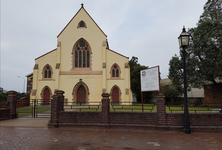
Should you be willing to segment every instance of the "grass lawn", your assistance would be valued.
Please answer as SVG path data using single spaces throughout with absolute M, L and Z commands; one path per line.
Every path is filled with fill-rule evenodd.
M 212 113 L 212 109 L 221 109 L 218 107 L 188 107 L 189 113 Z M 184 112 L 184 108 L 181 106 L 169 106 L 171 107 L 166 106 L 166 111 L 167 113 L 171 113 L 171 109 L 172 111 L 172 113 L 182 113 Z
M 127 105 L 122 106 L 120 105 L 116 105 L 110 106 L 110 111 L 114 111 L 119 112 L 123 111 L 130 112 L 142 112 L 142 106 L 141 104 L 138 104 L 134 105 L 129 105 L 131 106 Z M 66 112 L 67 110 L 74 111 L 101 111 L 102 110 L 101 105 L 98 110 L 98 107 L 94 107 L 88 108 L 86 105 L 86 108 L 81 108 L 82 109 L 81 110 L 77 107 L 76 109 L 67 109 Z M 154 104 L 144 104 L 144 112 L 155 112 L 157 111 L 156 106 L 156 104 L 154 107 Z
M 142 112 L 142 104 L 137 103 L 134 105 L 129 105 L 131 106 L 123 105 L 125 106 L 117 105 L 110 106 L 110 111 L 121 112 Z M 212 113 L 212 109 L 219 109 L 221 108 L 211 107 L 188 107 L 189 111 L 189 113 Z M 171 109 L 172 111 L 172 113 L 183 113 L 184 111 L 182 106 L 169 106 L 171 107 L 166 106 L 166 113 L 171 113 Z M 144 104 L 144 112 L 157 112 L 157 106 L 153 104 Z M 101 105 L 98 110 L 98 107 L 94 107 L 88 108 L 86 105 L 86 108 L 81 108 L 81 110 L 78 108 L 74 109 L 70 109 L 70 111 L 101 111 Z
M 18 107 L 20 108 L 16 108 L 16 112 L 18 113 L 18 118 L 27 116 L 32 115 L 32 111 L 34 111 L 32 107 Z M 37 107 L 36 112 L 36 113 L 40 113 L 44 112 L 49 111 L 51 110 L 51 106 L 40 106 L 42 107 Z

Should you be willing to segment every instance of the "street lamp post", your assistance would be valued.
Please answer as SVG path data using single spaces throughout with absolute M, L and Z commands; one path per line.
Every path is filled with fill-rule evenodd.
M 18 78 L 23 78 L 24 82 L 23 89 L 23 93 L 25 93 L 25 78 L 21 76 L 18 76 Z
M 185 27 L 183 27 L 182 32 L 178 38 L 179 41 L 179 45 L 181 49 L 182 47 L 183 60 L 184 78 L 184 131 L 186 134 L 190 134 L 191 133 L 190 128 L 190 120 L 188 108 L 187 101 L 187 86 L 186 69 L 186 55 L 187 53 L 185 49 L 189 44 L 189 40 L 190 36 L 186 31 Z

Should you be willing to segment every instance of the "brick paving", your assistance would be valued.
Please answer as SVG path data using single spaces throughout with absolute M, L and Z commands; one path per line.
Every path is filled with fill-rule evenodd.
M 116 130 L 89 129 L 60 128 L 38 128 L 18 127 L 14 127 L 0 126 L 0 149 L 3 150 L 222 150 L 222 133 L 209 133 L 194 132 L 188 135 L 181 132 L 153 131 L 138 131 Z

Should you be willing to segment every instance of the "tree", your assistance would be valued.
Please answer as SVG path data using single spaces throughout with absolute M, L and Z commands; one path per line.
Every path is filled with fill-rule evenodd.
M 7 101 L 7 93 L 0 93 L 0 102 L 3 102 Z
M 199 22 L 205 21 L 207 20 L 211 20 L 213 21 L 220 20 L 221 22 L 222 18 L 222 1 L 220 0 L 208 0 L 204 6 L 204 11 L 202 15 L 201 14 Z
M 165 97 L 166 102 L 175 102 L 178 98 L 179 97 L 183 94 L 183 90 L 182 86 L 175 85 L 169 84 L 165 85 L 161 85 L 161 92 Z
M 141 102 L 141 92 L 140 75 L 140 70 L 147 69 L 148 67 L 149 66 L 140 65 L 138 62 L 138 58 L 133 56 L 129 62 L 130 67 L 131 83 L 131 89 L 132 91 L 136 96 L 137 101 Z M 144 98 L 144 102 L 148 102 L 152 97 L 152 93 L 151 92 L 147 92 L 143 94 Z
M 191 87 L 200 87 L 204 84 L 215 84 L 220 82 L 222 78 L 222 68 L 221 70 L 222 62 L 222 25 L 221 0 L 208 0 L 204 7 L 204 11 L 200 18 L 200 19 L 196 27 L 189 30 L 191 37 L 190 46 L 186 49 L 188 54 L 187 55 L 187 81 L 190 87 L 187 89 L 191 89 Z M 169 71 L 169 79 L 171 79 L 173 84 L 180 85 L 183 83 L 183 72 L 182 59 L 178 57 L 173 57 L 169 63 L 170 66 Z

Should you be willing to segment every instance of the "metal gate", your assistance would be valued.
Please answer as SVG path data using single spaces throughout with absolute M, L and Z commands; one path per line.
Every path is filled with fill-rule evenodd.
M 42 118 L 50 118 L 51 116 L 51 100 L 47 99 L 49 100 L 41 99 L 31 99 L 28 104 L 26 103 L 25 105 L 23 102 L 17 101 L 17 106 L 16 111 L 18 119 L 19 118 L 23 117 Z

